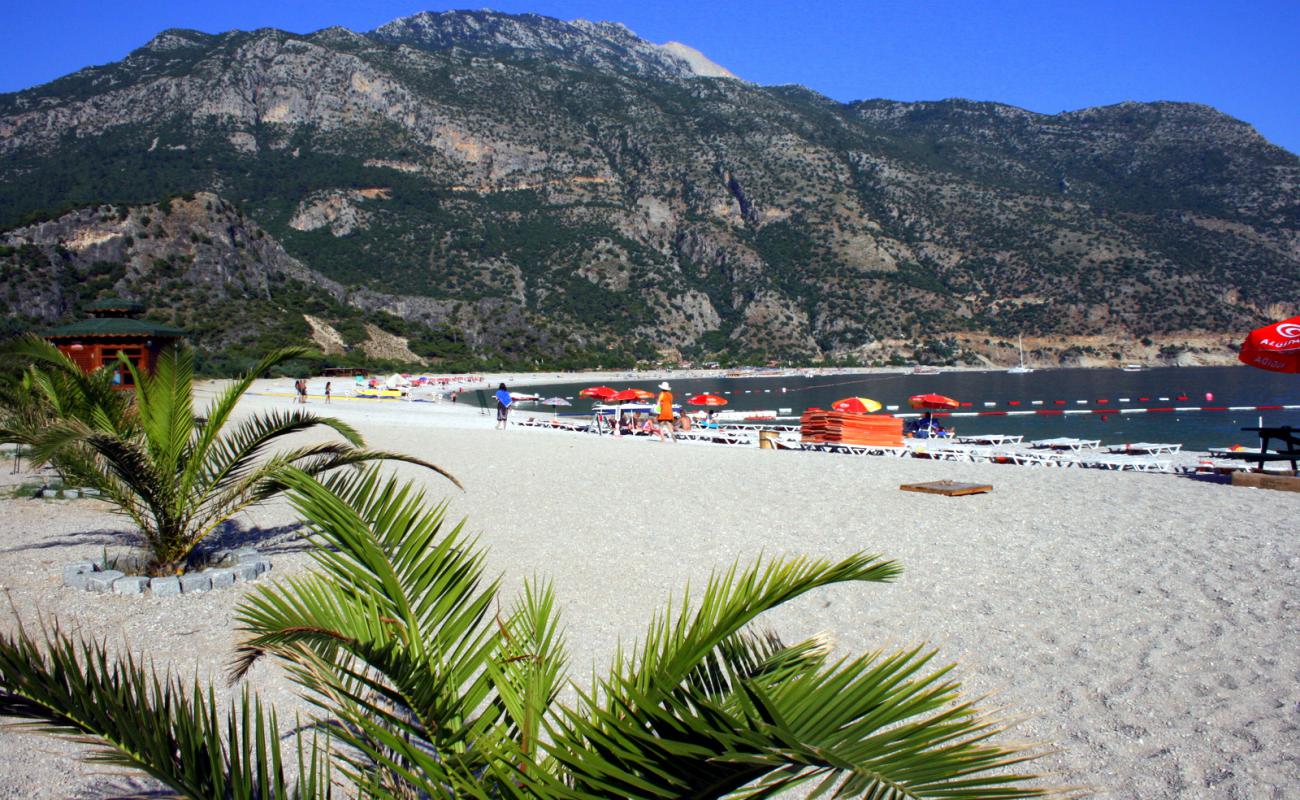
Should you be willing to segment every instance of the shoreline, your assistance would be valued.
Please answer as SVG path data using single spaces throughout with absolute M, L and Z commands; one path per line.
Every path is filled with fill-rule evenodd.
M 566 372 L 538 372 L 444 373 L 428 371 L 403 373 L 414 376 L 426 376 L 434 380 L 447 380 L 452 385 L 463 385 L 468 389 L 493 387 L 504 381 L 509 388 L 556 384 L 571 385 L 585 383 L 597 385 L 614 381 L 649 382 L 653 381 L 722 378 L 739 380 L 790 377 L 815 377 L 849 375 L 912 375 L 913 366 L 903 367 L 825 367 L 791 368 L 747 371 L 733 369 L 597 370 Z M 1005 373 L 1009 367 L 962 365 L 949 367 L 939 367 L 940 373 Z M 1121 367 L 1072 365 L 1066 366 L 1030 367 L 1035 372 L 1074 370 L 1089 371 L 1123 371 Z M 1204 367 L 1247 367 L 1237 362 L 1227 364 L 1180 365 L 1176 364 L 1142 365 L 1142 371 Z M 308 379 L 319 384 L 327 380 L 349 383 L 351 379 L 344 377 L 329 378 L 317 375 Z M 378 378 L 391 373 L 367 373 Z M 478 381 L 463 380 L 474 376 Z

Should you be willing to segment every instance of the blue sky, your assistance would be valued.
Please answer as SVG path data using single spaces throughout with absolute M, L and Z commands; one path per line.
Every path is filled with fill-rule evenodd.
M 1255 0 L 1239 3 L 1192 0 L 1051 0 L 936 2 L 921 0 L 799 2 L 795 0 L 645 0 L 627 1 L 499 0 L 490 7 L 511 13 L 534 12 L 566 19 L 618 20 L 651 42 L 675 40 L 691 45 L 743 78 L 762 84 L 800 83 L 839 100 L 878 98 L 913 100 L 956 97 L 1003 102 L 1046 113 L 1131 100 L 1172 100 L 1205 103 L 1252 124 L 1271 141 L 1300 154 L 1300 0 Z M 45 82 L 84 66 L 117 60 L 165 27 L 186 27 L 211 32 L 269 26 L 304 33 L 334 24 L 361 31 L 413 12 L 465 6 L 401 0 L 231 0 L 221 3 L 44 0 L 36 3 L 10 3 L 0 19 L 0 91 L 12 91 Z

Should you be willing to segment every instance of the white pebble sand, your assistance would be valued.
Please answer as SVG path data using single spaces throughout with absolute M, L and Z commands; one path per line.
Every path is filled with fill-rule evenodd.
M 567 628 L 575 680 L 586 681 L 592 664 L 606 665 L 619 640 L 633 641 L 668 597 L 738 559 L 799 554 L 836 558 L 864 549 L 897 559 L 906 570 L 896 583 L 841 586 L 816 592 L 763 619 L 790 641 L 825 630 L 844 654 L 930 642 L 956 662 L 967 692 L 1025 719 L 1013 735 L 1056 748 L 1037 765 L 1059 783 L 1108 798 L 1283 798 L 1300 786 L 1300 494 L 1239 488 L 1170 476 L 828 455 L 598 437 L 529 429 L 493 430 L 491 418 L 448 405 L 339 402 L 328 410 L 356 424 L 372 446 L 418 454 L 452 471 L 466 486 L 464 494 L 436 478 L 420 478 L 490 547 L 489 569 L 504 574 L 508 593 L 534 573 L 554 580 Z M 165 599 L 92 595 L 60 587 L 60 564 L 117 547 L 125 523 L 95 500 L 55 501 L 0 499 L 0 580 L 20 618 L 32 626 L 42 613 L 73 632 L 102 636 L 183 676 L 220 685 L 237 638 L 230 619 L 243 589 Z M 77 760 L 82 747 L 4 726 L 0 731 L 0 798 L 93 797 L 132 786 L 121 774 Z M 308 558 L 293 543 L 290 511 L 280 501 L 241 516 L 240 526 L 266 533 L 275 579 L 305 570 Z M 287 716 L 305 709 L 277 666 L 257 666 L 248 682 Z M 954 498 L 900 492 L 899 483 L 940 479 L 991 482 L 991 494 Z M 244 409 L 288 408 L 285 398 L 248 397 Z M 14 613 L 6 613 L 0 629 L 14 630 Z

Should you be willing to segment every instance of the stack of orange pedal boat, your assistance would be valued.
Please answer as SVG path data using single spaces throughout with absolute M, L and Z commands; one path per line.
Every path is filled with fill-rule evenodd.
M 840 412 L 809 408 L 801 417 L 801 438 L 803 442 L 898 447 L 903 446 L 903 419 L 891 416 Z

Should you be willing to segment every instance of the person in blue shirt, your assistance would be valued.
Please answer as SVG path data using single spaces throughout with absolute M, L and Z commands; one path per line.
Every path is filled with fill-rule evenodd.
M 497 429 L 505 429 L 510 405 L 513 403 L 513 399 L 508 391 L 504 382 L 499 384 L 499 388 L 496 393 L 497 407 Z

